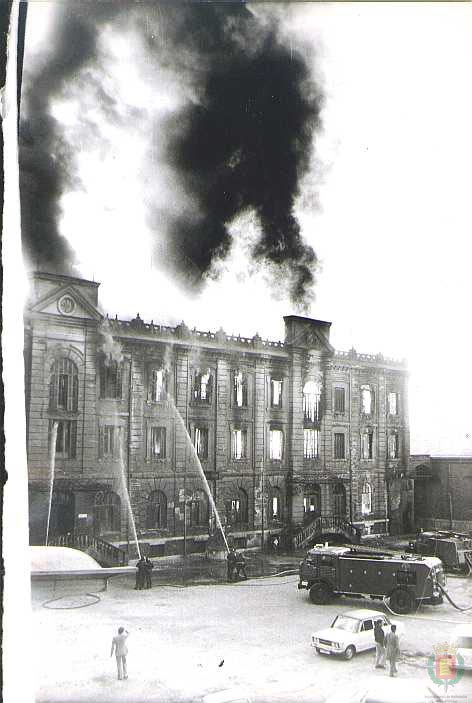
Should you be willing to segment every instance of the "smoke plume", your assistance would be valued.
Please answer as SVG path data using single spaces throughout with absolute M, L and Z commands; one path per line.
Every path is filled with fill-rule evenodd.
M 226 257 L 231 247 L 230 223 L 240 214 L 250 209 L 258 219 L 259 235 L 252 252 L 253 258 L 274 268 L 286 280 L 292 302 L 304 304 L 313 292 L 316 253 L 303 241 L 294 210 L 302 178 L 309 168 L 314 135 L 320 124 L 321 93 L 312 76 L 305 58 L 282 42 L 275 25 L 256 16 L 244 5 L 221 3 L 148 3 L 130 4 L 116 3 L 78 3 L 60 10 L 55 33 L 59 40 L 47 63 L 40 67 L 26 94 L 27 118 L 23 120 L 21 133 L 22 209 L 25 247 L 31 258 L 58 265 L 71 259 L 73 253 L 58 232 L 59 198 L 74 182 L 73 157 L 57 122 L 51 116 L 51 101 L 67 89 L 68 82 L 76 79 L 80 72 L 99 61 L 99 38 L 103 27 L 123 20 L 125 8 L 127 24 L 133 22 L 139 37 L 146 45 L 159 82 L 159 66 L 171 71 L 190 88 L 185 104 L 157 131 L 166 138 L 166 158 L 188 198 L 178 215 L 167 213 L 165 222 L 166 256 L 183 280 L 202 283 L 214 273 L 216 260 Z M 149 211 L 150 222 L 162 228 L 162 213 Z M 162 229 L 157 235 L 157 247 L 162 247 Z

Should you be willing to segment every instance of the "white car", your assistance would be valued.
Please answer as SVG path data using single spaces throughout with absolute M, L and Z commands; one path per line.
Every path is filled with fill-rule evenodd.
M 355 609 L 337 616 L 330 627 L 316 632 L 312 636 L 311 644 L 318 653 L 343 655 L 345 659 L 351 659 L 358 652 L 375 648 L 374 630 L 375 622 L 379 619 L 386 635 L 390 630 L 390 626 L 394 623 L 397 627 L 397 635 L 401 635 L 403 631 L 402 624 L 392 620 L 384 614 L 377 611 L 366 609 Z
M 456 667 L 465 670 L 472 670 L 472 624 L 463 624 L 454 628 L 451 639 L 451 643 L 456 649 L 457 654 L 456 661 Z

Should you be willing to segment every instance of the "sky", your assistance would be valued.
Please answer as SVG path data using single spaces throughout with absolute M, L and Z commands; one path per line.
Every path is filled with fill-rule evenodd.
M 49 214 L 57 227 L 56 252 L 73 251 L 70 273 L 99 281 L 102 310 L 125 319 L 139 314 L 145 320 L 215 330 L 222 327 L 227 333 L 283 339 L 283 314 L 302 314 L 332 322 L 331 339 L 334 347 L 407 359 L 410 376 L 411 453 L 472 454 L 472 391 L 470 303 L 472 297 L 470 175 L 472 160 L 472 95 L 470 90 L 472 7 L 465 3 L 309 3 L 247 4 L 242 22 L 224 23 L 225 37 L 210 50 L 204 49 L 220 25 L 192 29 L 193 16 L 169 20 L 170 4 L 153 3 L 158 13 L 135 8 L 107 11 L 93 21 L 93 41 L 84 33 L 82 64 L 67 56 L 67 22 L 56 24 L 67 3 L 30 2 L 26 30 L 22 109 L 24 120 L 44 112 L 44 123 L 30 121 L 48 154 L 52 171 L 61 166 L 61 182 L 50 182 L 53 205 Z M 217 114 L 226 126 L 245 119 L 239 112 L 238 93 L 258 68 L 266 83 L 273 80 L 262 65 L 283 65 L 270 89 L 278 101 L 275 111 L 288 124 L 267 155 L 266 171 L 249 152 L 255 122 L 247 122 L 246 144 L 236 140 L 222 162 L 216 148 L 222 138 L 218 122 L 206 123 L 208 114 Z M 217 68 L 222 62 L 234 84 L 222 100 Z M 215 250 L 209 241 L 184 239 L 191 230 L 215 233 Z M 211 102 L 197 137 L 184 132 Z M 195 168 L 190 156 L 203 160 L 209 152 L 207 170 Z M 267 179 L 273 179 L 274 197 L 267 203 Z M 220 199 L 235 183 L 238 196 Z M 56 58 L 70 58 L 69 74 Z M 252 188 L 241 187 L 241 173 Z

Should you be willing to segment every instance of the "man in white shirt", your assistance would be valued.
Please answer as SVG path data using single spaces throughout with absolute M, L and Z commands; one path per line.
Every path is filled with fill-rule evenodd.
M 124 679 L 128 679 L 127 671 L 126 656 L 128 652 L 126 644 L 126 640 L 129 634 L 122 626 L 118 630 L 118 634 L 114 636 L 112 640 L 111 655 L 115 652 L 117 666 L 118 680 Z

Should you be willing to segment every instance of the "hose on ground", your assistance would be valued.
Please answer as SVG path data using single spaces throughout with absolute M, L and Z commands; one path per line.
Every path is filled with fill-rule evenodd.
M 443 594 L 454 608 L 462 612 L 466 612 L 467 611 L 472 610 L 472 605 L 468 607 L 464 608 L 457 605 L 452 599 L 446 590 L 439 584 L 438 584 L 440 589 Z

